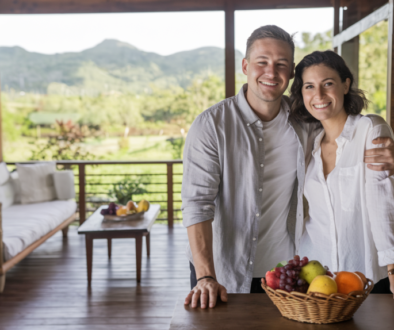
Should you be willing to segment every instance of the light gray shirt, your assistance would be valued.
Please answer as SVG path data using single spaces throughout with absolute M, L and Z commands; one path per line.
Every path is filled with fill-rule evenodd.
M 254 264 L 259 233 L 259 222 L 262 209 L 262 188 L 264 191 L 264 165 L 265 159 L 264 144 L 262 132 L 257 126 L 259 119 L 249 105 L 244 94 L 248 85 L 244 85 L 236 96 L 226 99 L 203 112 L 196 119 L 189 130 L 184 150 L 184 169 L 182 189 L 182 200 L 183 222 L 185 227 L 213 219 L 213 249 L 215 270 L 218 282 L 224 285 L 229 293 L 249 293 L 253 276 Z M 309 125 L 301 126 L 290 118 L 287 122 L 297 135 L 297 174 L 290 200 L 290 208 L 287 219 L 287 228 L 297 248 L 302 232 L 303 216 L 303 186 L 305 174 L 305 155 L 311 155 L 313 137 L 308 133 Z M 286 100 L 282 98 L 282 108 L 288 112 L 289 108 Z M 189 245 L 187 251 L 188 259 L 193 262 Z

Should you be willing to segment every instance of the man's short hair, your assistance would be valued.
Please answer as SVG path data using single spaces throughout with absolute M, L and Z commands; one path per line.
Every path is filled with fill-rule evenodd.
M 245 56 L 248 61 L 250 59 L 250 55 L 251 49 L 255 41 L 261 39 L 267 38 L 271 38 L 283 41 L 289 44 L 290 48 L 291 47 L 293 63 L 294 61 L 294 55 L 295 47 L 293 39 L 293 35 L 291 35 L 281 28 L 275 25 L 265 25 L 253 31 L 247 41 L 246 54 Z

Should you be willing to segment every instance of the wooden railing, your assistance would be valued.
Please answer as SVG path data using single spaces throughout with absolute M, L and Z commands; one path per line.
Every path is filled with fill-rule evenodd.
M 161 214 L 159 220 L 168 222 L 168 226 L 172 228 L 175 220 L 181 220 L 180 204 L 181 206 L 180 190 L 182 179 L 182 160 L 174 160 L 172 161 L 56 161 L 57 165 L 59 169 L 72 169 L 75 175 L 77 199 L 80 225 L 84 222 L 89 214 L 93 212 L 98 206 L 109 202 L 108 191 L 114 183 L 129 176 L 146 178 L 144 183 L 147 187 L 148 192 L 141 196 L 137 196 L 136 200 L 143 198 L 148 198 L 151 203 L 157 203 L 161 205 Z M 17 162 L 24 164 L 33 163 L 37 163 L 37 161 L 29 162 Z M 6 162 L 11 166 L 16 164 L 16 162 Z M 157 190 L 162 186 L 166 186 L 165 190 Z M 131 169 L 138 169 L 132 173 Z

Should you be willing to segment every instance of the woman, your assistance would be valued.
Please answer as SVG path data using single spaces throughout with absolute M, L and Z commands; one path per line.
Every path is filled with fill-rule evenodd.
M 394 178 L 388 176 L 388 172 L 378 172 L 367 169 L 363 161 L 364 150 L 379 147 L 372 144 L 372 140 L 379 136 L 393 136 L 391 129 L 383 119 L 377 116 L 360 116 L 362 109 L 367 107 L 368 102 L 362 91 L 353 87 L 353 76 L 342 58 L 332 51 L 318 52 L 305 56 L 296 68 L 294 81 L 291 90 L 291 112 L 296 119 L 308 123 L 316 123 L 317 134 L 305 179 L 305 196 L 309 203 L 309 217 L 304 220 L 304 232 L 299 242 L 298 251 L 300 255 L 305 255 L 312 259 L 319 260 L 333 271 L 360 271 L 375 282 L 374 293 L 394 293 Z

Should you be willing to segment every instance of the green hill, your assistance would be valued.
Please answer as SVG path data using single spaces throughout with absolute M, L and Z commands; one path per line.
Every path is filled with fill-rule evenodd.
M 107 39 L 94 47 L 80 52 L 55 54 L 51 55 L 30 52 L 20 47 L 0 47 L 0 77 L 3 90 L 12 89 L 19 91 L 42 93 L 52 93 L 70 95 L 94 95 L 98 93 L 114 91 L 140 93 L 149 92 L 154 85 L 160 88 L 166 88 L 174 85 L 186 88 L 195 77 L 214 74 L 224 78 L 224 49 L 213 47 L 204 47 L 189 51 L 185 51 L 166 56 L 140 50 L 132 45 L 117 40 Z M 236 56 L 238 64 L 243 56 L 241 52 L 237 51 Z

